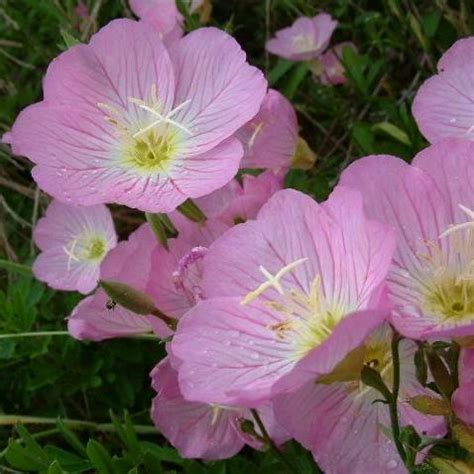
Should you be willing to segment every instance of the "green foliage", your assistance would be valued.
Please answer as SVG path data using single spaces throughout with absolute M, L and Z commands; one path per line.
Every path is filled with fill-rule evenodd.
M 438 57 L 459 37 L 473 34 L 474 20 L 470 1 L 355 0 L 244 0 L 240 1 L 215 0 L 211 23 L 232 32 L 248 53 L 250 61 L 266 71 L 271 86 L 287 94 L 298 111 L 301 133 L 318 156 L 315 166 L 310 171 L 292 170 L 285 183 L 323 201 L 336 183 L 342 169 L 362 154 L 393 153 L 409 161 L 425 144 L 410 113 L 413 97 L 421 83 L 434 73 Z M 231 460 L 209 463 L 183 460 L 159 434 L 138 433 L 134 426 L 150 426 L 149 408 L 152 395 L 148 373 L 164 355 L 164 347 L 155 341 L 115 340 L 98 344 L 80 343 L 66 336 L 50 336 L 0 339 L 0 413 L 60 418 L 54 423 L 12 427 L 0 424 L 0 464 L 14 470 L 52 474 L 67 472 L 229 474 L 247 472 L 275 474 L 288 472 L 272 451 L 256 452 L 247 449 Z M 96 28 L 114 18 L 130 14 L 125 0 L 86 1 L 96 15 L 90 22 L 79 19 L 74 12 L 76 0 L 0 0 L 0 134 L 8 130 L 22 107 L 41 99 L 41 80 L 50 61 L 62 51 L 80 42 L 86 42 Z M 35 252 L 31 244 L 31 226 L 46 207 L 47 199 L 36 191 L 30 176 L 31 163 L 10 155 L 5 145 L 0 147 L 0 334 L 66 330 L 65 319 L 79 300 L 79 295 L 54 292 L 32 278 L 30 267 Z M 345 86 L 329 87 L 315 82 L 307 64 L 282 60 L 264 53 L 266 34 L 288 25 L 299 15 L 312 15 L 321 10 L 326 10 L 340 21 L 332 42 L 353 41 L 359 52 L 345 48 L 343 58 L 349 80 Z M 436 347 L 430 356 L 421 348 L 416 357 L 418 379 L 426 384 L 428 367 L 435 370 L 446 395 L 454 389 L 446 383 L 446 371 L 455 374 L 454 357 L 447 348 Z M 293 442 L 286 445 L 284 454 L 299 474 L 318 472 L 309 453 Z M 125 236 L 144 219 L 133 211 L 113 207 L 119 232 Z M 434 447 L 433 457 L 466 460 L 469 455 L 455 443 Z M 421 442 L 410 430 L 403 431 L 407 446 Z M 199 19 L 184 12 L 189 30 L 199 26 Z M 92 422 L 87 428 L 68 423 L 71 418 Z M 415 469 L 417 473 L 437 472 L 427 463 Z M 373 373 L 366 373 L 367 381 L 377 383 Z M 114 413 L 125 413 L 121 419 Z

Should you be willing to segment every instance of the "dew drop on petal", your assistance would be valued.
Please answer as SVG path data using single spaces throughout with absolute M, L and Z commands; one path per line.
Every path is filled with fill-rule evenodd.
M 396 469 L 398 466 L 398 462 L 395 460 L 389 460 L 386 465 L 387 469 L 392 470 Z

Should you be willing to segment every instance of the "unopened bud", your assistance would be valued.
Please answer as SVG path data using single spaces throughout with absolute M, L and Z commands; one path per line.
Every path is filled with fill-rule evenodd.
M 450 414 L 450 408 L 447 403 L 443 400 L 439 398 L 433 397 L 426 395 L 418 395 L 414 397 L 409 399 L 408 402 L 413 408 L 421 413 L 428 415 L 439 416 L 444 416 Z

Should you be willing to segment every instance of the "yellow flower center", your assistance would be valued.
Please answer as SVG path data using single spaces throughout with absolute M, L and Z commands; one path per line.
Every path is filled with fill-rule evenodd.
M 70 269 L 72 262 L 80 263 L 83 262 L 100 262 L 105 256 L 108 250 L 108 244 L 106 239 L 98 234 L 84 233 L 84 234 L 70 241 L 63 249 L 68 257 L 68 270 Z
M 130 97 L 129 102 L 134 106 L 130 110 L 123 112 L 114 107 L 107 104 L 100 103 L 97 105 L 107 113 L 106 120 L 115 126 L 121 142 L 120 161 L 124 167 L 134 169 L 141 174 L 152 175 L 165 171 L 179 151 L 179 146 L 184 136 L 194 134 L 189 128 L 174 119 L 177 113 L 189 104 L 190 100 L 184 102 L 165 114 L 162 110 L 163 106 L 158 98 L 156 86 L 152 85 L 151 94 L 146 100 Z
M 288 285 L 283 282 L 284 277 L 305 262 L 308 258 L 303 258 L 292 262 L 279 270 L 274 276 L 261 265 L 259 269 L 266 279 L 259 287 L 246 295 L 241 302 L 242 306 L 258 298 L 269 289 L 273 288 L 279 295 L 278 299 L 273 300 L 265 298 L 264 304 L 285 317 L 280 323 L 268 327 L 273 331 L 277 340 L 286 341 L 292 345 L 293 349 L 291 357 L 296 360 L 303 358 L 306 354 L 326 340 L 332 333 L 334 329 L 348 311 L 337 304 L 328 300 L 323 293 L 321 286 L 321 281 L 318 275 L 313 279 L 307 292 Z
M 440 235 L 440 240 L 444 240 L 445 245 L 444 249 L 433 243 L 428 243 L 429 254 L 420 254 L 419 257 L 423 264 L 421 291 L 422 306 L 424 310 L 439 317 L 442 323 L 464 322 L 474 319 L 474 212 L 463 206 L 459 207 L 469 216 L 471 220 L 457 225 L 451 226 Z

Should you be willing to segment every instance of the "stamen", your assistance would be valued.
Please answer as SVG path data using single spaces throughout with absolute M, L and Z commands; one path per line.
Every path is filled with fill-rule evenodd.
M 70 271 L 71 263 L 72 260 L 79 263 L 80 259 L 74 254 L 74 249 L 75 249 L 77 242 L 77 238 L 70 243 L 70 249 L 67 248 L 67 246 L 63 247 L 64 252 L 65 252 L 68 257 L 67 268 L 68 271 Z
M 301 264 L 308 260 L 308 258 L 303 258 L 295 261 L 287 265 L 278 271 L 277 274 L 273 275 L 267 270 L 262 266 L 259 267 L 260 272 L 268 279 L 254 290 L 248 293 L 241 302 L 240 305 L 245 305 L 256 299 L 259 296 L 268 289 L 272 287 L 274 288 L 282 295 L 285 293 L 280 283 L 280 279 L 285 275 Z
M 262 122 L 255 126 L 254 125 L 255 129 L 250 138 L 248 142 L 248 147 L 251 148 L 252 148 L 258 135 L 264 126 L 264 123 Z
M 440 234 L 439 238 L 443 238 L 453 233 L 463 229 L 474 228 L 474 211 L 460 204 L 459 203 L 459 207 L 470 219 L 470 221 L 451 226 L 441 234 Z

